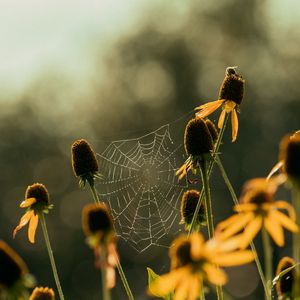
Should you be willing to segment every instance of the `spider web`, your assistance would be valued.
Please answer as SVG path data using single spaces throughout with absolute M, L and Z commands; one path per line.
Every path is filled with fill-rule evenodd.
M 117 234 L 137 251 L 142 252 L 152 246 L 169 246 L 170 240 L 178 230 L 178 225 L 180 216 L 179 209 L 182 194 L 187 188 L 186 182 L 178 180 L 174 173 L 183 162 L 182 153 L 182 144 L 176 145 L 170 137 L 169 123 L 150 133 L 138 138 L 111 142 L 102 154 L 98 154 L 101 168 L 101 172 L 104 177 L 97 185 L 100 197 L 109 204 L 115 223 Z

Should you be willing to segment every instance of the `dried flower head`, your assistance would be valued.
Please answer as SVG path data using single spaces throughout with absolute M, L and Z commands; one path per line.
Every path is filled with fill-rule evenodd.
M 54 300 L 55 298 L 55 294 L 53 290 L 53 289 L 46 287 L 36 287 L 32 293 L 29 299 L 30 300 Z
M 39 183 L 35 183 L 35 184 L 28 186 L 25 193 L 25 200 L 21 202 L 20 207 L 23 208 L 27 208 L 26 213 L 22 217 L 20 221 L 18 226 L 14 229 L 13 236 L 14 238 L 18 231 L 29 223 L 28 234 L 29 241 L 34 244 L 35 240 L 35 235 L 38 224 L 39 218 L 39 214 L 43 213 L 47 213 L 54 206 L 50 204 L 50 200 L 48 191 L 44 185 Z
M 80 177 L 80 183 L 83 187 L 87 181 L 90 185 L 94 185 L 94 179 L 100 175 L 98 173 L 99 169 L 98 164 L 95 153 L 89 143 L 86 140 L 82 139 L 74 142 L 71 147 L 72 153 L 72 165 L 74 173 L 77 177 Z
M 111 214 L 107 206 L 103 203 L 99 204 L 91 204 L 87 205 L 83 208 L 82 217 L 82 222 L 83 230 L 85 234 L 88 238 L 90 243 L 89 243 L 92 247 L 107 241 L 111 236 L 114 232 L 113 221 Z
M 10 247 L 3 241 L 0 240 L 0 291 L 3 286 L 6 290 L 12 288 L 16 283 L 22 280 L 22 277 L 28 273 L 28 269 L 26 265 L 20 256 Z
M 232 133 L 232 142 L 236 141 L 238 130 L 238 122 L 237 111 L 242 101 L 244 94 L 244 88 L 245 82 L 242 76 L 238 75 L 236 71 L 236 67 L 228 67 L 225 73 L 225 77 L 220 88 L 219 95 L 219 100 L 214 101 L 203 104 L 195 109 L 200 111 L 196 113 L 196 118 L 204 118 L 208 116 L 220 107 L 222 107 L 222 111 L 219 118 L 218 125 L 219 129 L 223 126 L 226 114 L 231 113 Z
M 276 284 L 276 287 L 277 293 L 280 299 L 283 299 L 284 296 L 288 297 L 287 296 L 291 297 L 291 296 L 293 289 L 293 285 L 296 279 L 297 274 L 296 273 L 296 269 L 294 268 L 289 271 L 280 277 Z M 295 261 L 292 258 L 288 257 L 283 257 L 279 262 L 276 273 L 277 276 L 283 271 L 295 265 Z
M 217 141 L 218 135 L 218 131 L 214 124 L 211 120 L 207 119 L 206 118 L 205 123 L 210 133 L 214 143 Z
M 196 207 L 199 201 L 200 193 L 199 191 L 195 190 L 188 190 L 183 194 L 181 202 L 181 224 L 185 224 L 186 229 L 189 229 L 190 225 L 191 225 L 194 213 L 196 209 Z M 196 226 L 198 226 L 202 225 L 206 223 L 206 218 L 204 201 L 202 201 L 196 221 Z

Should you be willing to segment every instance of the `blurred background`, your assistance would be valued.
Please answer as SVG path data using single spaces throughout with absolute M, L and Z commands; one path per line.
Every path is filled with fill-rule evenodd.
M 188 0 L 155 0 L 45 1 L 29 0 L 25 2 L 2 0 L 0 4 L 0 36 L 2 41 L 0 49 L 0 128 L 1 132 L 0 147 L 0 236 L 22 256 L 40 285 L 55 287 L 44 242 L 39 228 L 35 245 L 29 244 L 25 227 L 13 241 L 12 232 L 23 212 L 18 206 L 23 199 L 26 187 L 35 182 L 42 182 L 48 187 L 54 208 L 46 219 L 66 299 L 101 299 L 99 271 L 94 269 L 93 253 L 86 244 L 81 228 L 81 211 L 83 206 L 92 201 L 90 193 L 79 189 L 77 180 L 72 173 L 70 147 L 74 140 L 85 137 L 99 154 L 114 140 L 135 138 L 153 131 L 165 124 L 176 124 L 176 130 L 169 128 L 174 143 L 182 143 L 184 128 L 193 108 L 209 100 L 215 100 L 227 66 L 239 66 L 238 72 L 246 79 L 246 92 L 239 117 L 240 127 L 237 142 L 230 144 L 231 131 L 228 125 L 221 150 L 224 164 L 238 195 L 245 180 L 266 175 L 278 159 L 278 143 L 283 135 L 299 129 L 300 61 L 299 43 L 300 7 L 297 0 L 226 0 L 220 1 Z M 119 248 L 122 264 L 137 299 L 148 299 L 146 292 L 147 280 L 146 265 L 161 274 L 169 270 L 169 262 L 166 248 L 154 247 L 149 252 L 137 253 L 120 239 Z M 234 299 L 262 299 L 263 295 L 255 265 L 251 264 L 243 267 L 227 269 L 230 279 L 226 289 Z M 212 180 L 215 223 L 231 215 L 232 201 L 219 173 L 215 170 Z M 290 235 L 283 249 L 274 248 L 274 266 L 279 258 L 291 252 Z M 113 299 L 127 299 L 119 279 L 117 286 L 113 291 Z M 278 199 L 290 198 L 288 191 L 281 190 Z M 217 112 L 211 117 L 215 122 L 219 117 Z M 256 242 L 260 250 L 260 236 Z M 170 233 L 170 242 L 176 234 Z M 184 160 L 182 148 L 180 162 Z

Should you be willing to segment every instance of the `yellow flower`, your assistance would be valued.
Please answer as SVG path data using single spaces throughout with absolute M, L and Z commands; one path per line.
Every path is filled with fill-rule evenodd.
M 256 178 L 247 182 L 244 187 L 244 191 L 239 204 L 234 207 L 235 211 L 239 213 L 230 217 L 224 221 L 218 224 L 216 232 L 221 239 L 226 239 L 245 229 L 240 240 L 240 246 L 242 249 L 246 248 L 255 237 L 263 226 L 277 245 L 282 247 L 284 244 L 284 228 L 292 232 L 298 232 L 298 227 L 295 223 L 296 217 L 294 208 L 290 204 L 285 201 L 274 201 L 273 198 L 281 179 L 279 178 L 273 178 L 267 182 L 265 178 Z M 287 216 L 278 210 L 283 209 L 289 212 Z
M 227 277 L 224 271 L 217 266 L 235 266 L 251 262 L 254 258 L 252 251 L 242 250 L 234 251 L 238 245 L 236 237 L 232 239 L 220 243 L 215 239 L 205 242 L 203 236 L 199 233 L 194 232 L 190 237 L 182 236 L 176 239 L 170 249 L 171 265 L 171 272 L 160 277 L 153 282 L 149 288 L 149 292 L 156 297 L 163 297 L 175 291 L 174 300 L 186 300 L 184 299 L 194 300 L 198 298 L 203 285 L 203 281 L 206 280 L 215 285 L 224 285 L 227 281 Z
M 205 118 L 211 114 L 220 107 L 222 106 L 222 111 L 220 115 L 218 123 L 218 127 L 221 128 L 222 127 L 227 113 L 231 113 L 232 133 L 232 142 L 236 141 L 238 130 L 238 122 L 237 111 L 242 101 L 244 93 L 244 88 L 245 80 L 241 76 L 236 73 L 235 68 L 237 67 L 228 67 L 226 70 L 225 77 L 221 86 L 219 93 L 219 100 L 207 103 L 195 108 L 195 109 L 200 111 L 196 113 L 196 118 Z
M 50 203 L 49 194 L 45 186 L 39 183 L 35 183 L 27 188 L 25 195 L 25 199 L 20 205 L 21 208 L 27 208 L 26 213 L 22 217 L 17 227 L 14 229 L 13 236 L 15 239 L 15 236 L 18 231 L 29 223 L 28 234 L 28 238 L 31 243 L 35 243 L 35 235 L 38 224 L 39 216 L 40 213 L 47 213 L 53 207 Z

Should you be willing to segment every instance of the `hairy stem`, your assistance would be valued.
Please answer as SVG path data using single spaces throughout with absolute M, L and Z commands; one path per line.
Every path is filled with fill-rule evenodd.
M 58 291 L 60 299 L 63 300 L 64 300 L 64 297 L 60 282 L 54 258 L 53 253 L 50 242 L 49 237 L 43 212 L 42 211 L 39 215 L 40 221 L 41 221 L 41 225 L 48 253 L 55 281 Z

